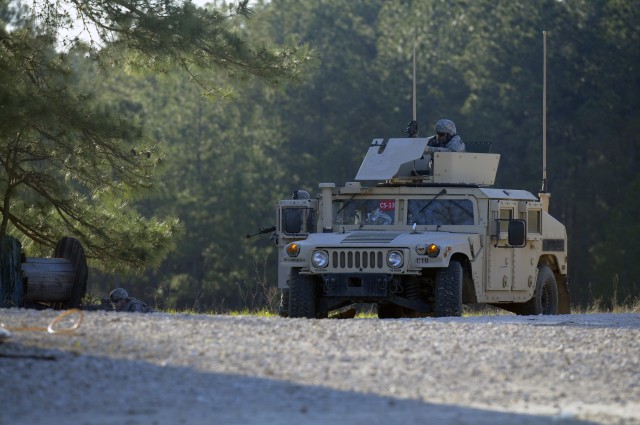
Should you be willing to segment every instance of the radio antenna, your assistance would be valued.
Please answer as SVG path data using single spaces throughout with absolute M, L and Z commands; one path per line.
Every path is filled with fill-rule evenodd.
M 416 60 L 415 39 L 415 33 L 414 31 L 413 44 L 413 121 L 417 121 L 417 116 L 416 95 Z
M 407 132 L 410 137 L 416 137 L 418 134 L 417 113 L 416 98 L 416 50 L 415 46 L 416 42 L 416 36 L 414 30 L 413 39 L 413 67 L 412 86 L 413 84 L 412 94 L 413 112 L 412 119 L 407 128 Z
M 543 108 L 543 153 L 542 151 L 543 159 L 543 170 L 542 187 L 539 196 L 543 204 L 543 209 L 548 212 L 550 194 L 548 193 L 547 182 L 547 152 L 546 154 L 547 146 L 547 103 L 546 95 L 547 89 L 546 62 L 546 42 L 547 32 L 543 30 Z

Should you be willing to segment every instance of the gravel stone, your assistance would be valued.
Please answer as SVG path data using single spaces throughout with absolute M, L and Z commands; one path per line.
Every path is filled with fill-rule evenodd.
M 324 424 L 347 419 L 350 424 L 428 423 L 451 424 L 640 424 L 640 314 L 598 314 L 550 316 L 503 316 L 454 318 L 314 320 L 248 316 L 125 313 L 85 311 L 79 329 L 65 335 L 16 328 L 44 328 L 61 313 L 50 310 L 0 309 L 0 322 L 5 328 L 0 337 L 0 397 L 5 403 L 0 412 L 0 425 L 65 423 L 86 424 Z M 64 318 L 56 327 L 69 327 L 79 314 Z

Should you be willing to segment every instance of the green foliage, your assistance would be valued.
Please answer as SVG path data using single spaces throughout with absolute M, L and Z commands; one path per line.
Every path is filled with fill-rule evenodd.
M 278 40 L 293 37 L 311 45 L 317 53 L 315 58 L 319 66 L 310 72 L 306 84 L 287 87 L 285 95 L 276 99 L 276 109 L 285 139 L 284 159 L 287 164 L 287 176 L 292 189 L 304 187 L 312 192 L 320 181 L 339 181 L 352 178 L 362 156 L 371 139 L 403 128 L 410 115 L 402 116 L 402 122 L 388 115 L 395 107 L 381 92 L 380 76 L 371 66 L 376 57 L 376 42 L 385 35 L 378 32 L 377 18 L 384 1 L 348 2 L 334 0 L 319 2 L 299 2 L 291 0 L 282 0 L 270 3 L 261 16 L 262 26 L 268 23 L 270 36 Z M 410 79 L 403 88 L 410 90 Z
M 203 98 L 197 87 L 190 83 L 185 74 L 177 71 L 160 79 L 148 77 L 126 77 L 121 74 L 113 74 L 102 80 L 104 99 L 115 109 L 129 109 L 163 146 L 166 157 L 157 190 L 137 207 L 148 213 L 176 216 L 184 226 L 184 236 L 179 240 L 177 248 L 157 270 L 149 270 L 142 283 L 137 277 L 127 277 L 123 286 L 135 285 L 141 288 L 161 306 L 198 309 L 237 307 L 248 301 L 237 289 L 269 281 L 273 287 L 274 280 L 264 275 L 266 269 L 275 269 L 273 244 L 265 238 L 250 244 L 242 237 L 261 227 L 273 225 L 273 207 L 283 191 L 278 182 L 284 179 L 284 170 L 277 160 L 283 139 L 273 121 L 267 121 L 268 102 L 254 102 L 265 87 L 255 87 L 244 96 L 229 98 Z M 110 87 L 118 87 L 118 92 L 129 93 L 127 101 L 108 95 Z M 86 74 L 83 84 L 91 84 L 99 70 L 94 68 Z
M 49 0 L 35 0 L 34 9 L 40 21 L 54 33 L 70 29 L 73 24 L 72 10 L 85 28 L 96 60 L 109 67 L 122 67 L 133 73 L 148 72 L 167 74 L 177 68 L 182 69 L 209 94 L 227 94 L 231 89 L 231 81 L 235 84 L 257 78 L 277 87 L 283 81 L 296 81 L 309 58 L 309 53 L 304 46 L 289 45 L 273 46 L 261 39 L 250 39 L 243 36 L 241 28 L 251 13 L 246 0 L 237 3 L 215 2 L 208 8 L 198 8 L 189 1 L 127 0 L 69 0 L 51 5 Z M 80 39 L 64 35 L 62 45 L 73 48 L 84 41 Z M 220 74 L 225 76 L 224 88 L 221 84 Z
M 155 1 L 117 1 L 70 0 L 66 2 L 33 1 L 32 9 L 17 9 L 5 1 L 0 2 L 0 12 L 11 34 L 3 27 L 0 34 L 1 107 L 4 116 L 0 129 L 0 189 L 2 194 L 0 234 L 11 233 L 21 237 L 23 246 L 30 255 L 46 255 L 62 235 L 73 235 L 81 241 L 92 264 L 104 271 L 141 270 L 158 265 L 174 247 L 181 229 L 177 218 L 160 219 L 156 217 L 175 217 L 173 208 L 162 209 L 147 201 L 153 189 L 179 203 L 180 198 L 192 200 L 194 196 L 210 199 L 216 208 L 220 203 L 231 205 L 228 195 L 216 189 L 216 184 L 200 188 L 178 168 L 168 169 L 166 176 L 178 179 L 176 185 L 161 185 L 156 179 L 157 168 L 164 159 L 157 141 L 143 129 L 142 104 L 127 99 L 128 93 L 96 99 L 96 81 L 126 67 L 130 75 L 141 75 L 141 70 L 165 74 L 181 68 L 192 87 L 198 85 L 206 94 L 226 94 L 229 81 L 244 82 L 256 78 L 276 87 L 282 81 L 295 80 L 307 60 L 305 48 L 268 45 L 259 40 L 254 42 L 241 34 L 242 19 L 248 17 L 247 1 L 231 6 L 222 3 L 219 8 L 197 8 L 189 2 Z M 195 166 L 200 173 L 207 164 L 212 140 L 208 132 L 205 138 L 196 140 L 185 127 L 179 137 L 197 141 Z M 229 166 L 236 162 L 255 161 L 268 149 L 256 143 L 250 149 L 222 152 Z M 233 176 L 221 169 L 216 172 L 231 180 L 222 180 L 217 189 L 238 185 L 253 185 L 258 173 Z M 90 43 L 63 34 L 77 22 L 89 29 Z M 168 152 L 176 158 L 189 162 L 193 152 L 181 148 Z M 210 225 L 228 226 L 230 212 L 211 221 Z M 53 50 L 57 35 L 61 34 L 62 51 Z M 204 233 L 186 227 L 187 235 Z M 248 203 L 257 199 L 244 196 Z M 89 75 L 97 80 L 87 81 Z
M 428 1 L 347 3 L 335 0 L 323 2 L 276 0 L 260 5 L 243 31 L 284 43 L 295 39 L 314 48 L 316 67 L 307 74 L 305 82 L 277 92 L 253 85 L 230 102 L 209 104 L 181 87 L 160 95 L 158 88 L 167 82 L 156 80 L 152 97 L 157 106 L 143 120 L 160 119 L 151 126 L 157 130 L 157 138 L 170 141 L 171 181 L 181 185 L 163 188 L 164 198 L 154 200 L 151 210 L 178 214 L 189 232 L 169 266 L 149 280 L 180 295 L 164 297 L 168 302 L 189 305 L 197 299 L 220 310 L 248 302 L 241 289 L 262 282 L 272 286 L 276 276 L 273 249 L 265 239 L 254 239 L 240 249 L 238 223 L 252 223 L 254 229 L 268 224 L 274 201 L 300 187 L 314 193 L 318 182 L 351 180 L 372 137 L 403 136 L 406 123 L 411 119 L 411 61 L 414 36 L 416 41 L 418 118 L 422 135 L 430 135 L 434 121 L 443 117 L 454 119 L 464 140 L 491 140 L 502 161 L 497 184 L 536 192 L 540 187 L 542 163 L 542 30 L 547 31 L 548 109 L 548 174 L 552 195 L 550 211 L 568 226 L 573 301 L 584 304 L 601 297 L 609 298 L 615 281 L 620 299 L 639 293 L 635 241 L 640 239 L 636 225 L 638 166 L 638 50 L 637 9 L 628 1 L 590 2 L 584 0 L 531 2 L 511 1 Z M 248 168 L 248 176 L 228 166 L 243 157 L 229 145 L 246 144 L 246 128 L 260 129 L 262 136 L 254 147 L 256 164 L 267 160 L 271 167 Z M 251 174 L 268 172 L 265 178 L 251 178 Z
M 58 241 L 65 235 L 72 235 L 81 240 L 88 258 L 105 270 L 120 268 L 140 269 L 144 266 L 157 264 L 172 247 L 172 238 L 177 229 L 177 222 L 145 218 L 126 205 L 152 186 L 152 176 L 157 163 L 157 148 L 145 141 L 139 125 L 96 104 L 92 96 L 74 89 L 71 84 L 73 55 L 58 54 L 53 49 L 51 37 L 35 36 L 29 25 L 2 36 L 0 44 L 0 71 L 3 83 L 0 108 L 3 118 L 0 130 L 0 193 L 2 197 L 0 235 L 12 234 L 20 238 L 25 251 L 31 255 L 50 254 Z M 149 154 L 134 155 L 132 150 L 141 148 Z M 130 240 L 138 241 L 133 247 Z

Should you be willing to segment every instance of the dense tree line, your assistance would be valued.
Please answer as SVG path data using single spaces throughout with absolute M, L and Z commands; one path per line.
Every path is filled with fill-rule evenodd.
M 584 304 L 598 297 L 623 299 L 640 295 L 640 265 L 634 257 L 640 253 L 640 185 L 638 135 L 640 128 L 640 31 L 636 28 L 640 12 L 632 0 L 456 1 L 347 2 L 336 0 L 314 1 L 275 0 L 255 5 L 254 13 L 234 30 L 244 38 L 311 47 L 311 64 L 295 84 L 277 86 L 256 82 L 213 92 L 194 82 L 193 72 L 170 63 L 153 73 L 126 73 L 73 56 L 77 91 L 93 93 L 117 115 L 137 120 L 147 146 L 155 147 L 153 190 L 130 202 L 141 217 L 177 217 L 182 231 L 169 238 L 176 246 L 157 267 L 148 267 L 143 274 L 94 274 L 89 289 L 101 294 L 117 284 L 159 306 L 198 309 L 252 307 L 273 303 L 276 271 L 275 249 L 267 237 L 244 240 L 243 235 L 273 223 L 275 202 L 301 187 L 316 194 L 318 182 L 352 180 L 371 138 L 402 136 L 411 115 L 411 66 L 414 38 L 417 55 L 418 120 L 421 135 L 431 134 L 434 121 L 444 116 L 455 121 L 463 140 L 492 140 L 494 152 L 502 154 L 497 185 L 539 192 L 542 176 L 542 30 L 547 31 L 548 113 L 548 174 L 552 213 L 568 226 L 571 283 L 574 302 Z M 230 88 L 227 75 L 207 75 L 206 86 Z M 117 59 L 123 50 L 114 48 L 100 54 Z M 125 241 L 138 250 L 136 238 Z

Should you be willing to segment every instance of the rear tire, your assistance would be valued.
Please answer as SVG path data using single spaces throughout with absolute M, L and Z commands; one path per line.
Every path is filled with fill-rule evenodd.
M 462 293 L 463 271 L 461 263 L 457 261 L 452 260 L 447 268 L 439 270 L 436 275 L 435 284 L 435 296 L 434 311 L 436 317 L 462 316 Z
M 288 313 L 290 318 L 317 318 L 317 288 L 314 279 L 308 275 L 303 275 L 299 273 L 299 269 L 292 269 L 288 279 L 289 291 L 289 304 Z
M 523 305 L 522 313 L 517 313 L 524 315 L 554 315 L 558 314 L 558 294 L 557 285 L 554 274 L 548 266 L 544 265 L 538 267 L 538 274 L 533 298 Z

